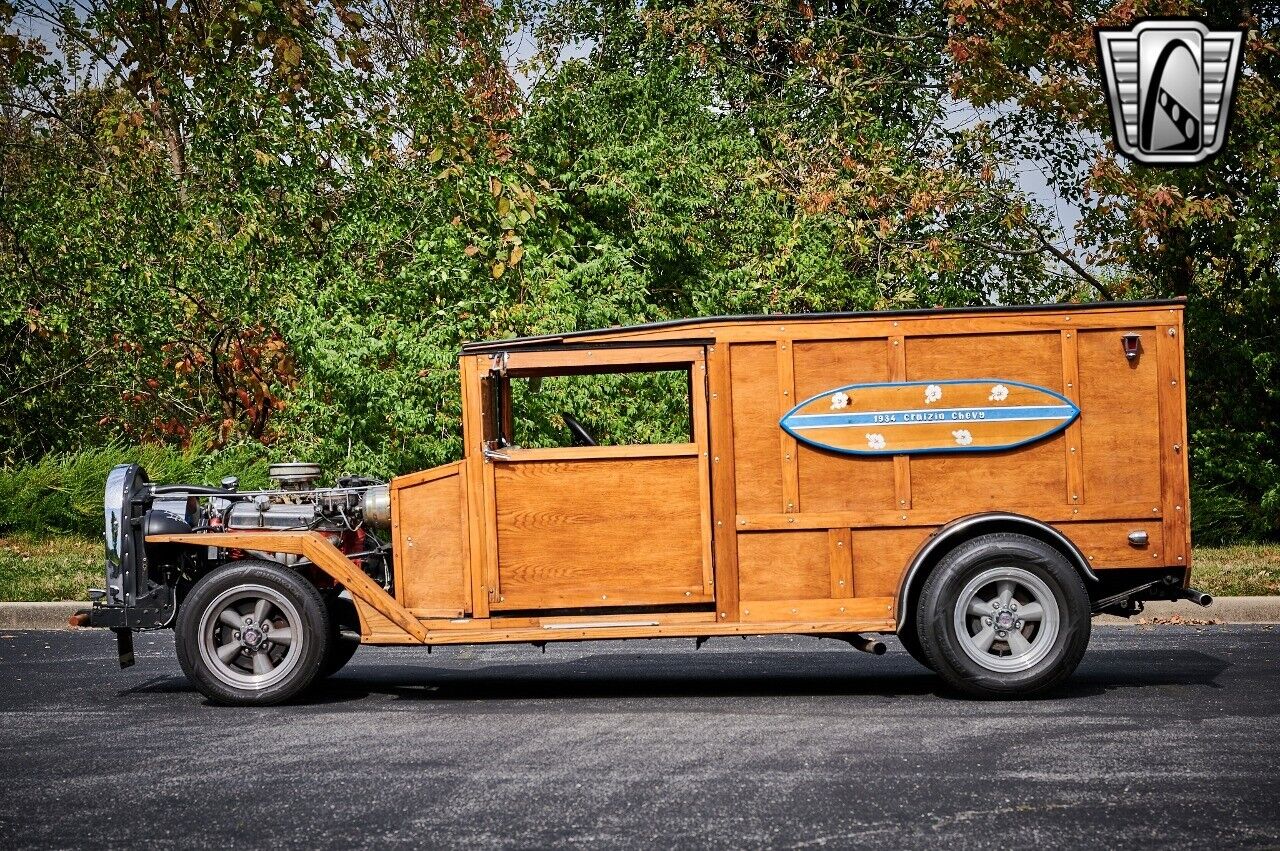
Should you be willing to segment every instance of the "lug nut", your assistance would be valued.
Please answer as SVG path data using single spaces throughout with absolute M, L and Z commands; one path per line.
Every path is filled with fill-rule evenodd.
M 999 638 L 1005 638 L 1007 634 L 1005 630 L 1000 630 L 996 632 Z

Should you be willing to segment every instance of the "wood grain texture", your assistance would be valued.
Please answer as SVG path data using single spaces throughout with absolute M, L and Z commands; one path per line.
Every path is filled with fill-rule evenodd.
M 776 343 L 732 347 L 731 362 L 733 407 L 731 412 L 735 462 L 736 494 L 739 511 L 782 511 L 784 507 L 783 478 L 778 449 L 777 401 L 781 393 L 778 386 Z
M 1163 325 L 1156 328 L 1158 367 L 1157 379 L 1160 390 L 1160 448 L 1162 489 L 1164 497 L 1164 559 L 1167 564 L 1188 565 L 1190 558 L 1189 494 L 1183 353 L 1181 325 Z
M 869 619 L 893 617 L 893 597 L 864 597 L 848 599 L 804 599 L 743 602 L 743 622 L 750 623 L 784 622 L 788 620 L 828 620 L 832 621 Z
M 566 350 L 562 351 L 527 351 L 513 350 L 507 353 L 508 374 L 520 376 L 539 373 L 566 375 L 600 372 L 625 372 L 629 369 L 642 370 L 665 364 L 673 367 L 701 362 L 704 349 L 699 346 L 671 346 L 665 347 Z
M 854 584 L 858 597 L 896 596 L 906 569 L 917 549 L 927 536 L 932 527 L 915 527 L 899 530 L 880 530 L 854 529 L 851 534 Z
M 466 568 L 466 581 L 470 589 L 468 610 L 480 619 L 488 616 L 488 591 L 485 580 L 488 557 L 486 552 L 489 517 L 485 512 L 484 491 L 484 462 L 482 451 L 484 428 L 482 421 L 482 406 L 480 400 L 479 364 L 484 359 L 476 357 L 462 357 L 460 363 L 464 441 L 464 473 L 466 480 L 465 494 L 467 505 L 469 555 Z
M 1160 386 L 1157 371 L 1158 352 L 1155 328 L 1123 327 L 1104 330 L 1090 330 L 1079 335 L 1080 420 L 1085 492 L 1093 500 L 1151 501 L 1161 504 Z M 1121 336 L 1130 332 L 1140 334 L 1144 351 L 1136 360 L 1130 361 L 1124 357 Z
M 1082 421 L 1078 418 L 1067 427 L 1065 435 L 1066 467 L 1067 486 L 1064 496 L 1067 503 L 1076 506 L 1084 504 L 1086 499 L 1084 476 L 1084 457 L 1081 438 L 1082 434 Z M 1077 406 L 1081 406 L 1079 387 L 1080 381 L 1078 335 L 1075 329 L 1061 331 L 1062 369 L 1062 393 Z
M 782 510 L 787 513 L 800 511 L 799 482 L 797 452 L 797 440 L 784 430 L 778 429 L 780 448 L 780 461 L 782 473 Z M 778 417 L 785 415 L 796 403 L 794 372 L 793 349 L 789 340 L 784 339 L 777 342 L 777 382 L 779 391 L 778 404 Z
M 466 612 L 470 598 L 466 568 L 468 546 L 466 505 L 462 462 L 447 465 L 452 474 L 407 483 L 399 479 L 392 482 L 393 531 L 397 598 L 406 608 L 442 617 L 460 617 Z
M 826 531 L 755 533 L 739 535 L 738 545 L 741 604 L 745 610 L 752 601 L 830 597 L 831 593 L 831 565 Z
M 711 599 L 704 591 L 699 466 L 696 456 L 596 461 L 505 463 L 494 465 L 498 562 L 501 593 L 490 610 L 683 604 Z
M 737 537 L 734 523 L 737 512 L 737 501 L 732 406 L 731 348 L 727 345 L 709 347 L 707 356 L 709 394 L 708 405 L 710 420 L 710 453 L 712 476 L 712 519 L 716 610 L 718 619 L 724 623 L 736 622 L 739 617 L 739 583 Z
M 855 591 L 851 537 L 851 530 L 847 528 L 837 528 L 828 530 L 828 555 L 830 571 L 830 595 L 835 598 L 846 598 L 855 596 Z
M 1137 567 L 1154 567 L 1166 564 L 1164 545 L 1164 527 L 1160 517 L 1154 515 L 1145 521 L 1067 523 L 1053 524 L 1079 548 L 1094 569 Z M 1132 547 L 1128 541 L 1128 534 L 1134 531 L 1146 531 L 1149 536 L 1149 543 L 1142 547 Z

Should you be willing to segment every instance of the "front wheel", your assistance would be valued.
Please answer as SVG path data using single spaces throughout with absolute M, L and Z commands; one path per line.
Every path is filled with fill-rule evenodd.
M 918 603 L 917 620 L 922 648 L 930 666 L 952 686 L 971 695 L 983 697 L 1020 697 L 1042 692 L 1060 684 L 1075 670 L 1088 644 L 1091 623 L 1089 598 L 1079 574 L 1055 548 L 1028 536 L 998 532 L 967 541 L 945 556 L 930 576 Z
M 245 560 L 220 567 L 199 580 L 185 599 L 175 626 L 178 659 L 190 682 L 211 701 L 229 705 L 270 705 L 283 702 L 299 694 L 316 679 L 326 658 L 330 632 L 328 612 L 317 589 L 298 574 L 265 560 Z

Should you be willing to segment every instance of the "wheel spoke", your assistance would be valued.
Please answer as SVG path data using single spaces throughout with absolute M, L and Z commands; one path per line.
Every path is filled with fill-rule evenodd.
M 967 611 L 968 615 L 974 617 L 982 617 L 990 615 L 992 610 L 990 603 L 981 600 L 975 597 L 970 601 Z
M 291 628 L 287 627 L 274 629 L 267 633 L 267 640 L 273 644 L 288 645 L 292 644 L 292 635 Z
M 1036 602 L 1030 602 L 1021 607 L 1017 612 L 1017 616 L 1024 621 L 1040 621 L 1044 615 L 1044 610 L 1040 603 Z
M 219 614 L 219 621 L 224 624 L 238 630 L 243 627 L 243 616 L 238 613 L 233 607 L 228 607 Z
M 231 641 L 218 647 L 216 650 L 217 657 L 225 664 L 230 664 L 239 654 L 242 648 L 242 644 L 238 641 Z
M 255 623 L 260 624 L 265 621 L 271 608 L 271 602 L 264 598 L 258 600 L 254 607 L 253 618 Z
M 1003 580 L 997 583 L 998 599 L 1002 607 L 1007 607 L 1013 596 L 1015 585 L 1012 580 Z
M 1012 630 L 1007 635 L 1006 639 L 1009 645 L 1011 651 L 1014 656 L 1019 656 L 1028 652 L 1031 646 L 1030 644 L 1020 631 Z
M 972 638 L 979 649 L 985 652 L 989 650 L 995 638 L 995 632 L 992 627 L 988 626 Z
M 275 665 L 270 659 L 268 654 L 264 651 L 259 651 L 253 655 L 253 672 L 258 675 L 267 674 L 274 670 Z

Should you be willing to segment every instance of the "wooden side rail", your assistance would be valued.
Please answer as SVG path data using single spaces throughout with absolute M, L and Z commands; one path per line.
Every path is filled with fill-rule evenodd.
M 416 618 L 336 548 L 321 532 L 243 532 L 168 534 L 148 536 L 146 542 L 156 544 L 179 544 L 244 549 L 295 554 L 304 556 L 346 588 L 350 593 L 385 617 L 406 633 L 422 643 L 428 641 L 428 631 Z

